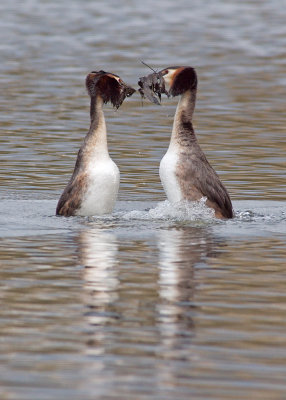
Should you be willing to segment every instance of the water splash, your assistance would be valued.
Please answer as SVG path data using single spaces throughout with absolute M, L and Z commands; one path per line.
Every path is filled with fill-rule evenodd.
M 205 203 L 207 199 L 203 198 L 195 202 L 183 201 L 176 203 L 171 203 L 167 200 L 163 202 L 157 204 L 155 208 L 150 208 L 152 209 L 142 211 L 134 210 L 126 213 L 122 215 L 122 219 L 133 220 L 131 219 L 146 220 L 162 220 L 183 221 L 214 220 L 214 210 L 207 207 Z
M 246 210 L 244 211 L 239 211 L 235 212 L 235 218 L 239 220 L 246 221 L 252 221 L 254 219 L 255 215 L 254 211 Z
M 285 212 L 280 210 L 275 209 L 271 210 L 267 209 L 259 209 L 261 210 L 250 211 L 252 210 L 237 211 L 235 214 L 235 220 L 237 220 L 245 222 L 263 222 L 265 223 L 270 222 L 272 223 L 285 221 Z

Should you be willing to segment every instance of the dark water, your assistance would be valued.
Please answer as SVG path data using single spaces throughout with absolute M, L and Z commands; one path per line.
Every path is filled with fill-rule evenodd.
M 1 3 L 0 85 L 1 156 L 0 263 L 1 300 L 0 317 L 0 398 L 6 400 L 179 399 L 284 399 L 286 390 L 286 273 L 285 131 L 286 21 L 285 3 L 278 1 L 144 1 L 27 1 L 20 3 Z M 77 150 L 88 128 L 89 101 L 83 84 L 86 74 L 96 68 L 118 73 L 126 82 L 136 86 L 137 78 L 147 73 L 147 68 L 140 64 L 141 58 L 156 68 L 179 64 L 196 66 L 199 78 L 199 90 L 195 118 L 195 126 L 201 146 L 226 185 L 234 202 L 236 217 L 231 221 L 215 221 L 203 204 L 176 208 L 167 203 L 158 178 L 159 161 L 167 147 L 177 99 L 164 101 L 162 108 L 144 102 L 136 94 L 116 112 L 107 106 L 106 113 L 110 153 L 122 172 L 119 200 L 113 215 L 100 218 L 60 218 L 54 216 L 57 200 L 72 171 Z

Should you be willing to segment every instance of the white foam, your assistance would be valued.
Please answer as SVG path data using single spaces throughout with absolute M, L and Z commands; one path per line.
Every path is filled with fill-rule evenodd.
M 268 222 L 272 223 L 279 222 L 285 220 L 285 215 L 283 219 L 283 212 L 278 214 L 271 213 L 270 210 L 260 210 L 254 211 L 248 210 L 244 210 L 246 211 L 237 211 L 235 214 L 235 218 L 238 220 L 248 222 L 263 222 L 267 223 Z M 275 210 L 271 210 L 272 211 L 277 211 Z
M 187 201 L 183 201 L 175 203 L 171 203 L 167 200 L 163 202 L 157 204 L 155 208 L 151 208 L 150 210 L 142 211 L 135 210 L 125 213 L 121 218 L 129 220 L 135 219 L 144 220 L 163 220 L 186 221 L 209 220 L 214 219 L 214 210 L 209 208 L 205 204 L 207 199 L 203 198 L 198 201 L 192 202 Z

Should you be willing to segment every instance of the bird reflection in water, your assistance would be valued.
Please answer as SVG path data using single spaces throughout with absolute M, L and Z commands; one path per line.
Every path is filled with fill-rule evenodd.
M 164 351 L 164 357 L 183 360 L 191 358 L 190 346 L 192 337 L 195 333 L 193 316 L 195 307 L 194 294 L 195 296 L 195 266 L 204 261 L 206 257 L 212 254 L 213 243 L 209 231 L 204 228 L 192 227 L 178 227 L 167 230 L 161 230 L 158 239 L 158 244 L 160 252 L 159 265 L 160 272 L 159 277 L 160 305 L 159 303 L 159 321 Z
M 109 231 L 105 231 L 101 229 L 94 228 L 92 229 L 87 229 L 81 232 L 78 240 L 79 246 L 79 255 L 81 264 L 84 266 L 83 274 L 84 284 L 84 301 L 88 310 L 85 314 L 89 326 L 92 326 L 91 335 L 88 345 L 88 353 L 98 354 L 104 352 L 104 346 L 101 345 L 104 341 L 104 331 L 102 329 L 110 319 L 114 318 L 114 314 L 110 311 L 109 306 L 117 301 L 118 293 L 117 289 L 119 282 L 117 272 L 118 247 L 116 235 Z
M 87 229 L 81 233 L 78 242 L 81 262 L 85 267 L 83 271 L 85 304 L 87 308 L 85 315 L 89 337 L 85 351 L 88 356 L 93 356 L 93 362 L 89 364 L 89 376 L 93 385 L 95 382 L 102 394 L 116 392 L 118 385 L 127 384 L 131 375 L 135 385 L 142 385 L 142 380 L 154 379 L 159 385 L 167 383 L 175 386 L 183 369 L 177 368 L 177 362 L 193 361 L 191 347 L 195 331 L 194 317 L 195 301 L 195 281 L 196 267 L 208 257 L 215 255 L 213 240 L 208 228 L 200 227 L 177 226 L 173 228 L 160 229 L 152 241 L 148 235 L 147 241 L 135 236 L 124 238 L 124 243 L 120 242 L 120 252 L 117 238 L 112 232 L 96 229 Z

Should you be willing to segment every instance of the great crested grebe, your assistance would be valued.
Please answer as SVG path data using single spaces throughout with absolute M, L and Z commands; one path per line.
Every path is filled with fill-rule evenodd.
M 105 120 L 103 110 L 103 103 L 111 102 L 114 107 L 119 108 L 125 98 L 131 96 L 136 90 L 122 82 L 120 77 L 114 74 L 103 71 L 94 71 L 86 76 L 86 88 L 91 99 L 90 108 L 90 128 L 78 153 L 77 159 L 71 179 L 64 190 L 58 202 L 56 210 L 57 215 L 69 216 L 78 215 L 83 216 L 100 215 L 112 212 L 114 207 L 118 191 L 120 175 L 118 167 L 111 159 L 108 151 Z
M 161 94 L 165 93 L 168 97 L 181 95 L 175 114 L 169 147 L 160 164 L 160 178 L 168 200 L 172 203 L 178 202 L 182 200 L 197 201 L 203 197 L 207 198 L 206 205 L 214 210 L 216 218 L 233 218 L 233 210 L 231 201 L 227 191 L 214 170 L 209 163 L 198 143 L 194 130 L 192 122 L 192 118 L 195 106 L 197 87 L 197 75 L 194 68 L 187 66 L 172 66 L 139 79 L 140 92 L 142 97 L 146 97 L 158 105 L 159 103 L 157 96 L 161 99 Z

